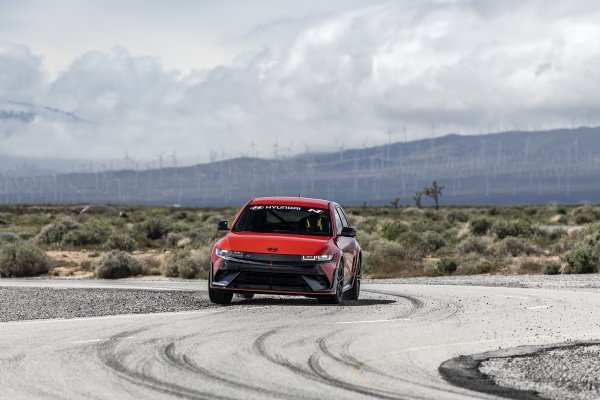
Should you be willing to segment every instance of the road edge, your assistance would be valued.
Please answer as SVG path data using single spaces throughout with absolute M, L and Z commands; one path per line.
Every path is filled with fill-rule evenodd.
M 533 346 L 521 346 L 513 348 L 487 352 L 470 355 L 463 355 L 444 361 L 438 368 L 438 372 L 446 381 L 455 386 L 479 392 L 498 396 L 506 398 L 522 400 L 543 400 L 548 398 L 542 396 L 536 391 L 516 389 L 497 385 L 491 377 L 486 374 L 482 373 L 479 369 L 483 362 L 493 358 L 508 358 L 531 355 L 541 352 L 564 348 L 594 345 L 600 344 L 600 340 L 591 340 L 593 341 L 572 342 Z

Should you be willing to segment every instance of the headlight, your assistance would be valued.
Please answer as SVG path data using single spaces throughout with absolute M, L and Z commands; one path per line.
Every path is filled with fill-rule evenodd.
M 331 254 L 327 255 L 307 256 L 302 256 L 302 261 L 310 261 L 315 262 L 329 261 L 333 259 L 333 255 Z
M 229 257 L 238 257 L 243 258 L 243 252 L 229 250 L 217 248 L 216 250 L 216 254 L 217 256 L 222 258 Z

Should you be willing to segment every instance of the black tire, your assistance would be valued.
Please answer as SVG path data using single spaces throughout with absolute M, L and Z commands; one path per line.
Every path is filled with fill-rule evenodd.
M 358 300 L 360 293 L 360 288 L 362 276 L 362 262 L 359 257 L 358 264 L 356 274 L 352 288 L 344 293 L 344 299 L 349 300 Z
M 209 296 L 209 298 L 212 303 L 224 305 L 229 305 L 231 302 L 233 297 L 233 293 L 232 292 L 224 291 L 216 289 L 212 289 L 209 284 L 208 290 Z
M 343 284 L 344 273 L 343 264 L 340 264 L 336 271 L 336 278 L 335 283 L 336 289 L 336 293 L 332 295 L 328 296 L 319 296 L 317 299 L 320 304 L 341 304 L 343 300 L 343 292 L 344 282 Z

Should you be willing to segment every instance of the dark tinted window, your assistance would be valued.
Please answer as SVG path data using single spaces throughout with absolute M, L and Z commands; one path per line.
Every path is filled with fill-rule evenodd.
M 296 234 L 328 236 L 332 235 L 330 215 L 328 210 L 314 207 L 304 207 L 289 205 L 250 205 L 245 208 L 235 225 L 233 230 L 240 232 L 287 233 Z

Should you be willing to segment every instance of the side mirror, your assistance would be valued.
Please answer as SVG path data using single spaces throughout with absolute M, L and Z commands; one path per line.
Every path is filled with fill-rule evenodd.
M 229 222 L 222 220 L 224 221 L 219 221 L 216 226 L 217 226 L 217 230 L 221 231 L 224 230 L 229 230 L 228 223 Z
M 350 237 L 355 237 L 357 233 L 356 234 L 356 230 L 350 227 L 343 227 L 341 232 L 339 235 L 339 236 Z

